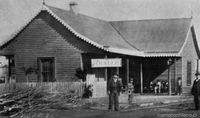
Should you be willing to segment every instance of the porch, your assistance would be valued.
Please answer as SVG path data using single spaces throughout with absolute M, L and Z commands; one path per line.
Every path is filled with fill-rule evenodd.
M 160 93 L 157 94 L 164 95 L 176 95 L 177 93 L 177 78 L 182 78 L 182 73 L 181 68 L 182 70 L 181 58 L 179 57 L 142 57 L 137 57 L 121 55 L 111 54 L 103 54 L 99 55 L 95 54 L 83 54 L 83 68 L 86 68 L 88 73 L 92 74 L 95 76 L 96 80 L 100 80 L 107 81 L 111 78 L 113 74 L 118 74 L 119 76 L 122 80 L 123 86 L 123 90 L 127 92 L 127 86 L 130 81 L 130 79 L 133 79 L 133 83 L 135 88 L 134 93 L 148 95 L 155 95 L 155 88 L 157 85 L 158 80 L 161 84 Z M 101 59 L 105 60 L 110 59 L 121 59 L 121 65 L 117 67 L 92 67 L 91 62 L 94 59 Z

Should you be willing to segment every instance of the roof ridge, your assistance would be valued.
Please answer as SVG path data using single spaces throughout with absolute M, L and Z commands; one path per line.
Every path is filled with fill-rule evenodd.
M 89 17 L 93 19 L 95 19 L 100 21 L 109 23 L 112 22 L 130 22 L 145 21 L 149 21 L 164 20 L 172 20 L 187 19 L 192 19 L 192 17 L 178 17 L 164 18 L 150 19 L 134 19 L 136 20 L 132 19 L 126 20 L 121 20 L 115 21 L 102 19 L 95 17 L 90 16 L 85 14 L 79 13 L 78 14 L 85 17 Z M 45 4 L 44 6 L 51 7 L 62 10 L 69 12 L 71 11 L 64 9 L 60 8 Z
M 79 13 L 77 14 L 85 17 L 87 17 L 98 20 L 98 21 L 105 22 L 109 23 L 110 22 L 103 19 L 98 18 L 87 15 L 85 14 Z M 70 12 L 70 10 L 68 10 L 56 7 L 49 5 L 45 5 L 46 7 L 50 7 L 58 9 L 63 10 L 67 12 Z

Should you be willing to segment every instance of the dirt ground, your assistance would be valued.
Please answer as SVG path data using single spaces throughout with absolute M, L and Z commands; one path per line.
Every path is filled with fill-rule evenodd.
M 48 109 L 37 111 L 35 111 L 28 113 L 23 114 L 23 116 L 19 116 L 16 118 L 173 118 L 171 117 L 178 118 L 199 118 L 200 116 L 200 110 L 198 111 L 194 110 L 193 108 L 193 104 L 189 103 L 191 104 L 183 104 L 167 106 L 162 107 L 150 108 L 146 108 L 138 110 L 137 109 L 133 110 L 129 109 L 117 111 L 100 110 L 82 109 L 68 109 L 70 110 L 63 109 L 57 110 L 59 109 Z

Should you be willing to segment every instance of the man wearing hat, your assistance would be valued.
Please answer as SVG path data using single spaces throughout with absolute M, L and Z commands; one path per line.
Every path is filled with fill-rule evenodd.
M 199 80 L 200 73 L 198 72 L 194 75 L 196 75 L 196 79 L 194 80 L 192 88 L 191 93 L 194 97 L 195 109 L 198 110 L 199 108 L 199 103 L 200 89 L 200 78 Z
M 108 87 L 108 91 L 107 91 L 109 95 L 109 110 L 112 110 L 113 108 L 113 104 L 116 112 L 117 111 L 119 110 L 119 97 L 122 85 L 120 81 L 119 82 L 119 78 L 117 74 L 113 75 L 113 77 L 109 80 Z

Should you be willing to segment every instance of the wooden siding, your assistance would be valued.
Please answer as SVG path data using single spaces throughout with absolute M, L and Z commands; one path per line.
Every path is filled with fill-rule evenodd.
M 170 67 L 171 84 L 171 87 L 172 93 L 176 93 L 177 91 L 177 86 L 178 78 L 181 77 L 182 77 L 182 72 L 181 74 L 182 70 L 181 71 L 182 67 L 182 65 L 181 67 L 182 63 L 181 58 L 176 58 L 176 62 L 174 64 L 175 59 L 174 61 L 174 58 L 172 58 L 173 62 L 171 66 Z M 168 74 L 168 69 L 166 73 L 167 74 Z M 167 76 L 169 75 L 167 75 L 165 75 Z
M 196 59 L 198 59 L 197 52 L 195 48 L 194 41 L 192 36 L 191 29 L 189 33 L 189 34 L 187 38 L 189 38 L 186 40 L 188 40 L 183 50 L 181 56 L 182 54 L 182 78 L 183 92 L 186 93 L 190 93 L 191 87 L 195 78 L 196 66 Z M 192 77 L 192 82 L 191 86 L 187 86 L 187 62 L 189 61 L 193 62 L 191 63 L 192 67 L 192 73 L 191 71 Z
M 90 51 L 91 52 L 93 51 L 98 53 L 99 51 L 98 49 L 93 47 L 75 36 L 69 31 L 61 24 L 55 19 L 52 17 L 46 12 L 42 12 L 23 30 L 22 30 L 20 34 L 17 35 L 13 41 L 11 41 L 3 51 L 8 52 L 14 55 L 16 68 L 16 74 L 17 82 L 25 82 L 25 75 L 23 71 L 22 72 L 22 67 L 37 67 L 37 58 L 40 57 L 54 57 L 55 59 L 55 75 L 56 81 L 69 81 L 72 77 L 73 79 L 75 73 L 75 69 L 80 67 L 81 65 L 81 61 L 80 59 L 81 53 Z M 34 76 L 30 76 L 30 81 L 37 81 L 37 77 L 36 75 Z

